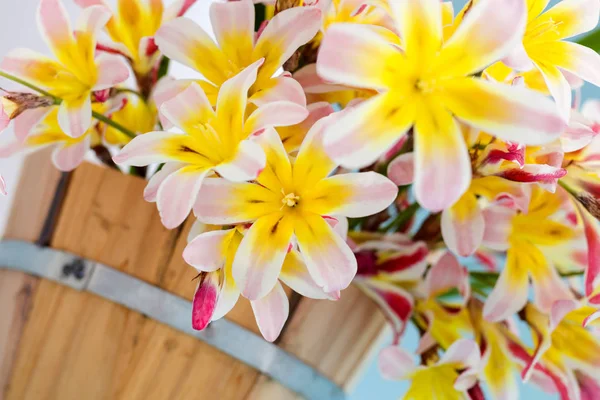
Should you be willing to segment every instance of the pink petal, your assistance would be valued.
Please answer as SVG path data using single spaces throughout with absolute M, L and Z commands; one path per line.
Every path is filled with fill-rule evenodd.
M 516 214 L 516 210 L 506 207 L 493 205 L 483 210 L 483 214 L 485 223 L 485 227 L 483 239 L 483 245 L 491 249 L 499 251 L 506 251 L 510 246 L 508 242 L 508 235 L 510 234 L 512 227 L 512 219 Z
M 481 355 L 479 347 L 472 339 L 459 339 L 452 344 L 446 351 L 439 361 L 439 364 L 452 363 L 458 363 L 464 371 L 461 372 L 454 384 L 454 389 L 461 391 L 467 390 L 476 384 L 481 362 Z
M 174 98 L 190 86 L 195 81 L 193 80 L 178 79 L 176 80 L 168 76 L 166 76 L 157 82 L 157 84 L 152 94 L 152 99 L 155 104 L 157 109 L 161 110 L 162 105 L 166 102 Z M 165 130 L 170 129 L 173 125 L 160 111 L 159 113 L 160 122 Z
M 497 175 L 511 181 L 526 183 L 539 183 L 553 192 L 559 179 L 567 175 L 567 171 L 562 168 L 553 167 L 549 165 L 541 164 L 527 164 L 521 169 L 516 168 L 514 169 L 509 169 Z
M 571 86 L 559 68 L 551 64 L 534 63 L 542 75 L 550 93 L 556 102 L 559 113 L 565 121 L 569 121 L 570 112 L 572 105 L 572 99 Z
M 56 57 L 64 64 L 68 64 L 69 51 L 75 43 L 75 41 L 70 24 L 69 16 L 61 0 L 41 0 L 37 10 L 37 23 L 44 39 Z
M 211 320 L 216 304 L 219 293 L 219 278 L 220 272 L 210 272 L 201 274 L 193 299 L 192 306 L 192 327 L 196 330 L 202 330 L 206 328 Z
M 268 294 L 276 284 L 293 234 L 293 223 L 291 219 L 277 213 L 259 218 L 250 228 L 245 235 L 239 247 L 233 262 L 232 271 L 236 283 L 243 296 L 253 301 L 260 299 Z
M 187 12 L 189 8 L 195 4 L 197 0 L 176 0 L 171 2 L 169 6 L 165 9 L 163 20 L 167 21 L 173 18 L 182 16 Z
M 195 268 L 200 272 L 213 272 L 223 267 L 226 261 L 227 251 L 233 235 L 236 229 L 227 229 L 225 230 L 219 230 L 204 232 L 193 239 L 184 249 L 182 257 L 187 263 Z
M 214 168 L 221 176 L 229 180 L 236 182 L 250 181 L 256 179 L 261 172 L 265 168 L 266 162 L 265 154 L 260 145 L 253 141 L 249 140 L 244 140 L 238 144 L 237 151 L 231 160 L 218 165 Z
M 514 261 L 509 260 L 514 257 L 509 251 L 507 264 L 501 273 L 495 286 L 484 304 L 483 315 L 485 319 L 491 322 L 498 322 L 506 319 L 522 308 L 527 303 L 528 289 L 528 275 L 527 270 L 524 266 L 516 265 Z
M 210 5 L 210 19 L 217 41 L 229 60 L 236 65 L 242 65 L 247 62 L 248 54 L 252 52 L 254 41 L 254 20 L 255 18 L 254 7 L 251 1 L 247 0 L 242 1 L 219 3 L 215 2 Z
M 359 173 L 350 173 L 332 176 L 319 181 L 313 189 L 306 195 L 310 200 L 310 211 L 322 215 L 337 215 L 355 218 L 371 215 L 386 209 L 396 198 L 398 191 L 397 186 L 387 178 L 380 174 L 371 171 Z M 332 199 L 338 198 L 337 202 Z
M 415 167 L 415 175 L 414 190 L 417 201 L 425 208 L 434 212 L 440 211 L 455 203 L 469 187 L 472 175 L 470 159 L 460 126 L 447 111 L 432 110 L 416 121 L 414 139 Z
M 251 305 L 260 331 L 263 336 L 267 341 L 272 342 L 276 340 L 284 326 L 289 314 L 289 302 L 285 292 L 278 281 L 273 289 L 264 297 L 251 301 Z
M 309 271 L 315 282 L 327 292 L 332 292 L 345 289 L 351 282 L 357 272 L 357 263 L 354 255 L 346 243 L 333 230 L 322 217 L 315 215 L 306 215 L 304 219 L 296 222 L 295 231 L 299 246 Z
M 216 117 L 210 102 L 205 93 L 197 83 L 191 82 L 185 89 L 168 100 L 163 102 L 159 112 L 171 122 L 171 123 L 185 131 L 188 130 L 192 133 L 194 124 L 206 122 Z
M 559 300 L 552 304 L 550 311 L 550 331 L 553 331 L 564 318 L 568 314 L 579 307 L 578 303 L 574 300 Z
M 158 171 L 150 178 L 144 190 L 143 196 L 146 201 L 151 202 L 155 202 L 159 187 L 170 174 L 184 166 L 180 163 L 168 162 Z
M 574 300 L 573 295 L 565 281 L 559 275 L 554 266 L 548 263 L 545 267 L 541 266 L 532 266 L 530 270 L 532 283 L 534 291 L 534 303 L 544 312 L 549 312 L 556 303 L 556 302 Z
M 68 145 L 59 144 L 53 152 L 52 157 L 53 164 L 61 171 L 70 171 L 74 169 L 82 163 L 86 154 L 90 147 L 90 143 L 91 139 L 90 135 L 86 135 L 86 137 L 76 143 Z
M 519 39 L 519 43 L 515 45 L 512 52 L 506 57 L 502 61 L 509 67 L 516 70 L 521 71 L 527 71 L 535 67 L 532 61 L 529 57 L 521 41 Z
M 38 108 L 26 110 L 15 119 L 14 124 L 14 129 L 15 137 L 20 141 L 24 141 L 25 139 L 31 132 L 48 114 L 54 107 L 42 107 Z
M 95 85 L 93 89 L 95 91 L 111 88 L 127 80 L 130 74 L 129 66 L 123 57 L 106 53 L 100 53 L 96 60 L 98 69 L 98 77 Z
M 465 257 L 472 255 L 479 247 L 483 239 L 485 227 L 485 221 L 482 213 L 473 194 L 467 193 L 453 206 L 444 210 L 441 217 L 441 230 L 444 241 L 450 250 L 457 255 Z M 472 201 L 467 200 L 463 201 L 466 196 L 472 197 Z
M 6 189 L 6 183 L 2 175 L 0 175 L 0 192 L 1 194 L 6 196 L 8 193 Z
M 271 19 L 256 42 L 254 50 L 252 54 L 252 59 L 265 58 L 265 64 L 262 68 L 261 72 L 264 76 L 271 77 L 294 53 L 298 48 L 314 38 L 321 26 L 321 12 L 318 8 L 306 6 L 304 7 L 293 7 L 280 12 Z
M 194 204 L 203 180 L 209 171 L 192 167 L 184 167 L 174 172 L 167 177 L 159 187 L 157 195 L 157 205 L 163 225 L 168 229 L 172 229 L 180 225 L 188 216 Z
M 302 87 L 295 79 L 285 75 L 283 75 L 270 79 L 268 86 L 259 91 L 254 93 L 248 100 L 259 107 L 271 102 L 284 101 L 289 101 L 302 106 L 306 106 L 306 97 Z
M 600 283 L 600 228 L 598 227 L 598 223 L 592 215 L 587 212 L 578 202 L 574 202 L 577 208 L 578 214 L 582 218 L 585 237 L 587 244 L 588 265 L 585 271 L 584 279 L 585 289 L 585 294 L 589 297 L 596 293 Z M 600 296 L 597 295 L 588 299 L 591 304 L 600 304 Z
M 593 128 L 594 124 L 586 119 L 580 113 L 572 109 L 569 124 L 560 139 L 563 150 L 567 153 L 579 150 L 585 147 L 592 141 L 596 134 Z
M 298 251 L 292 250 L 287 255 L 284 261 L 282 269 L 280 274 L 279 279 L 293 290 L 303 296 L 318 299 L 326 299 L 332 297 L 324 292 L 323 289 L 316 284 L 310 275 L 302 257 Z
M 125 146 L 121 150 L 118 154 L 113 157 L 114 162 L 118 164 L 123 164 L 135 166 L 144 166 L 155 163 L 165 162 L 168 158 L 161 150 L 165 141 L 171 138 L 177 138 L 182 136 L 178 133 L 166 132 L 157 131 L 159 132 L 150 132 L 142 135 L 138 135 Z
M 109 8 L 104 3 L 87 7 L 82 11 L 77 21 L 75 32 L 86 32 L 91 34 L 95 38 L 100 32 L 111 18 L 111 13 Z
M 401 186 L 412 184 L 414 180 L 414 153 L 413 152 L 402 154 L 395 158 L 388 166 L 387 174 L 390 180 L 396 184 L 396 185 Z
M 268 126 L 278 127 L 281 126 L 289 126 L 297 124 L 306 119 L 309 113 L 306 107 L 297 104 L 289 101 L 274 101 L 266 104 L 257 108 L 246 120 L 244 126 L 244 130 L 249 134 L 256 132 Z
M 82 97 L 72 100 L 63 100 L 59 107 L 58 116 L 58 122 L 62 130 L 68 135 L 74 138 L 77 138 L 83 135 L 91 125 L 92 119 L 92 108 L 90 94 L 88 93 Z
M 227 260 L 229 261 L 226 265 L 222 275 L 222 279 L 221 290 L 218 296 L 217 303 L 211 320 L 214 321 L 219 319 L 226 315 L 230 311 L 231 311 L 236 304 L 240 296 L 240 292 L 236 285 L 231 272 L 231 260 Z
M 378 357 L 378 363 L 379 369 L 385 379 L 394 380 L 406 379 L 415 368 L 415 364 L 413 358 L 413 356 L 398 346 L 388 346 L 381 350 Z
M 452 253 L 446 252 L 436 263 L 430 270 L 427 275 L 425 281 L 425 290 L 429 297 L 436 297 L 447 292 L 452 289 L 458 289 L 465 303 L 468 299 L 470 294 L 469 274 L 467 269 L 463 267 Z

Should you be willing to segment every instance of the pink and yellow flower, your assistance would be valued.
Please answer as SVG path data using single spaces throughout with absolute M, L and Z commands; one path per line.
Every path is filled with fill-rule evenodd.
M 162 0 L 118 0 L 117 9 L 106 25 L 106 30 L 113 42 L 103 42 L 99 44 L 99 50 L 121 53 L 129 59 L 136 74 L 141 76 L 146 75 L 157 66 L 160 54 L 154 42 L 154 36 L 162 24 L 181 16 L 194 4 L 197 0 L 179 0 L 172 2 L 166 9 Z M 80 7 L 88 7 L 100 5 L 109 8 L 104 0 L 74 0 Z
M 317 71 L 323 79 L 348 86 L 376 90 L 380 93 L 346 114 L 326 135 L 325 144 L 330 155 L 343 166 L 352 168 L 368 166 L 392 146 L 413 126 L 415 134 L 415 194 L 420 204 L 431 211 L 439 211 L 454 203 L 467 190 L 471 177 L 471 163 L 457 118 L 475 127 L 504 139 L 537 145 L 558 137 L 565 125 L 557 114 L 555 104 L 540 94 L 530 90 L 487 81 L 473 76 L 490 64 L 504 57 L 520 42 L 525 25 L 526 9 L 522 0 L 489 0 L 474 4 L 451 37 L 444 42 L 441 1 L 435 0 L 412 1 L 390 2 L 396 24 L 402 40 L 402 48 L 361 25 L 351 24 L 336 24 L 329 29 L 324 38 L 317 63 Z
M 110 14 L 104 6 L 87 7 L 82 13 L 74 31 L 72 31 L 67 14 L 60 0 L 41 0 L 37 13 L 40 30 L 56 58 L 56 61 L 31 50 L 25 49 L 15 49 L 6 56 L 0 65 L 0 69 L 19 77 L 46 90 L 62 100 L 58 113 L 58 122 L 63 132 L 74 138 L 78 138 L 90 129 L 92 119 L 92 93 L 110 88 L 126 80 L 129 75 L 129 69 L 123 57 L 110 54 L 95 54 L 97 34 L 110 18 Z
M 228 229 L 207 231 L 200 233 L 192 239 L 184 251 L 183 258 L 201 274 L 193 300 L 192 323 L 194 329 L 202 330 L 212 321 L 220 319 L 232 309 L 239 299 L 240 290 L 236 284 L 232 268 L 236 254 L 248 228 L 241 225 Z M 279 335 L 287 319 L 289 312 L 289 301 L 281 282 L 300 294 L 307 297 L 319 299 L 336 299 L 326 293 L 314 283 L 298 250 L 292 248 L 285 257 L 275 286 L 264 297 L 250 301 L 260 331 L 267 340 L 274 341 Z
M 291 162 L 276 131 L 268 128 L 257 137 L 267 157 L 266 166 L 254 182 L 234 182 L 223 179 L 207 179 L 202 186 L 193 210 L 200 221 L 210 224 L 227 225 L 252 222 L 239 247 L 232 265 L 233 276 L 242 294 L 251 300 L 260 299 L 270 292 L 276 283 L 290 244 L 296 242 L 312 278 L 327 294 L 347 288 L 356 273 L 357 261 L 351 250 L 341 237 L 331 228 L 327 219 L 338 216 L 359 217 L 374 214 L 388 207 L 396 197 L 397 187 L 385 177 L 373 172 L 343 174 L 327 177 L 337 166 L 325 153 L 322 144 L 322 133 L 338 114 L 334 114 L 324 118 L 315 123 L 304 140 L 295 160 Z
M 277 99 L 283 99 L 305 105 L 305 97 L 299 84 L 286 75 L 274 77 L 281 66 L 299 47 L 312 39 L 320 28 L 321 12 L 317 7 L 294 7 L 281 12 L 271 19 L 257 37 L 254 31 L 255 15 L 252 0 L 242 0 L 233 2 L 219 3 L 212 3 L 210 7 L 210 16 L 217 43 L 199 26 L 191 20 L 183 17 L 165 23 L 156 33 L 156 42 L 161 52 L 171 58 L 200 72 L 205 79 L 198 82 L 213 105 L 220 86 L 227 80 L 258 60 L 264 59 L 255 82 L 250 89 L 249 96 L 252 103 L 259 105 Z
M 484 210 L 485 228 L 483 243 L 487 247 L 500 251 L 507 251 L 506 264 L 493 290 L 490 294 L 484 306 L 484 317 L 491 321 L 501 321 L 518 311 L 526 304 L 530 278 L 534 288 L 534 303 L 544 311 L 549 311 L 553 303 L 558 300 L 572 299 L 573 295 L 559 274 L 549 254 L 545 254 L 545 248 L 564 245 L 576 238 L 578 233 L 561 209 L 565 203 L 563 198 L 534 187 L 528 212 L 519 212 L 513 207 L 493 205 Z
M 408 400 L 434 399 L 465 400 L 470 398 L 467 393 L 468 389 L 472 388 L 477 382 L 480 370 L 481 356 L 479 348 L 475 342 L 469 339 L 458 339 L 444 353 L 437 363 L 424 366 L 415 366 L 411 355 L 398 347 L 390 347 L 380 354 L 379 364 L 386 378 L 398 380 L 403 379 L 411 379 L 410 386 L 403 399 Z
M 162 105 L 161 113 L 175 125 L 183 130 L 184 134 L 172 132 L 151 132 L 137 137 L 127 144 L 115 158 L 115 162 L 139 166 L 163 162 L 167 163 L 150 181 L 145 192 L 145 198 L 150 201 L 156 200 L 163 224 L 169 228 L 174 228 L 183 222 L 191 210 L 205 177 L 214 171 L 227 179 L 239 182 L 255 179 L 265 166 L 265 156 L 260 146 L 248 138 L 268 126 L 279 125 L 291 125 L 303 120 L 309 114 L 304 107 L 290 102 L 276 102 L 264 107 L 260 107 L 247 117 L 248 108 L 247 93 L 256 80 L 258 68 L 264 63 L 261 58 L 221 86 L 214 111 L 205 92 L 194 82 L 182 93 Z M 273 105 L 277 108 L 278 113 L 271 109 Z
M 516 46 L 510 56 L 503 60 L 511 67 L 520 70 L 527 70 L 535 66 L 541 73 L 550 92 L 557 102 L 559 109 L 565 120 L 568 120 L 571 107 L 571 86 L 565 74 L 572 74 L 584 80 L 600 86 L 600 56 L 593 50 L 579 44 L 562 40 L 590 31 L 597 26 L 600 15 L 600 3 L 595 0 L 563 0 L 548 10 L 543 12 L 550 0 L 527 0 L 527 23 L 522 42 Z

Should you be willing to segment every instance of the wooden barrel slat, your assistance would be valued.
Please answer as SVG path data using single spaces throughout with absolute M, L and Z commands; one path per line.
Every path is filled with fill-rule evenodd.
M 254 369 L 198 340 L 132 311 L 88 293 L 82 293 L 42 279 L 32 296 L 32 305 L 18 345 L 18 350 L 6 396 L 7 400 L 38 399 L 214 399 L 295 399 L 299 397 Z M 111 266 L 190 300 L 195 288 L 195 271 L 183 261 L 181 256 L 192 222 L 191 217 L 181 229 L 167 230 L 161 225 L 155 204 L 144 202 L 142 194 L 146 181 L 93 165 L 83 164 L 72 175 L 51 242 L 52 247 L 68 251 Z M 355 288 L 348 288 L 339 302 L 300 300 L 283 332 L 278 344 L 344 386 L 351 381 L 383 326 L 383 318 L 375 306 Z M 242 298 L 227 318 L 254 332 L 258 331 L 249 302 Z

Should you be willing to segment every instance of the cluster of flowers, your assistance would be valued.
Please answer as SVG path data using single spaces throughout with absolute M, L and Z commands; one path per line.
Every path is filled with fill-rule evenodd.
M 380 368 L 388 378 L 412 380 L 406 398 L 483 398 L 482 382 L 494 399 L 515 399 L 518 395 L 515 371 L 564 399 L 600 398 L 600 340 L 593 327 L 600 301 L 600 139 L 600 101 L 589 101 L 579 110 L 579 90 L 584 81 L 600 86 L 600 54 L 566 39 L 594 29 L 599 20 L 600 0 L 564 0 L 546 11 L 549 0 L 471 0 L 456 16 L 451 3 L 436 0 L 292 0 L 256 5 L 250 0 L 214 2 L 209 9 L 215 39 L 184 14 L 195 0 L 178 0 L 166 8 L 160 0 L 120 0 L 114 13 L 102 0 L 76 0 L 83 11 L 73 31 L 60 0 L 41 0 L 38 12 L 39 27 L 55 59 L 21 48 L 7 54 L 0 65 L 0 75 L 25 85 L 34 92 L 5 92 L 0 107 L 0 129 L 13 121 L 14 137 L 1 136 L 0 157 L 52 145 L 54 165 L 65 172 L 78 166 L 91 148 L 101 162 L 149 177 L 144 199 L 156 203 L 164 226 L 175 229 L 193 212 L 197 219 L 182 257 L 199 272 L 192 314 L 193 328 L 202 329 L 231 310 L 241 295 L 250 300 L 261 333 L 269 341 L 276 340 L 290 312 L 285 286 L 309 298 L 336 300 L 353 281 L 380 305 L 394 329 L 394 342 L 380 353 Z M 420 366 L 398 344 L 409 322 L 418 327 Z M 197 70 L 203 79 L 174 80 L 166 75 L 170 59 Z M 520 339 L 518 317 L 533 335 L 533 347 Z

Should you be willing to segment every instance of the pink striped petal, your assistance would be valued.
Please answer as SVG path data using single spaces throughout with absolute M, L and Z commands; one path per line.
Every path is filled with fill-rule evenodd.
M 277 77 L 270 79 L 268 85 L 261 90 L 254 93 L 249 99 L 250 102 L 260 107 L 271 102 L 284 101 L 289 101 L 302 106 L 306 106 L 306 98 L 302 86 L 293 78 L 286 75 L 282 75 Z
M 565 169 L 543 164 L 526 164 L 523 168 L 519 169 L 520 168 L 509 169 L 496 175 L 511 181 L 526 183 L 538 183 L 542 185 L 550 191 L 554 193 L 558 179 L 563 177 L 568 173 Z
M 597 133 L 593 130 L 594 123 L 588 120 L 581 114 L 575 110 L 572 109 L 569 124 L 561 137 L 561 142 L 562 148 L 566 154 L 567 153 L 579 150 L 588 145 L 593 139 Z
M 316 66 L 318 75 L 327 81 L 342 84 L 353 87 L 372 89 L 389 89 L 395 70 L 389 71 L 390 66 L 398 65 L 399 71 L 406 62 L 400 50 L 371 29 L 362 25 L 347 24 L 335 24 L 328 29 L 321 44 Z
M 388 165 L 387 174 L 390 180 L 396 184 L 396 185 L 401 186 L 412 184 L 414 180 L 414 153 L 413 152 L 402 154 L 397 157 Z
M 250 301 L 260 332 L 267 341 L 272 342 L 276 340 L 284 326 L 289 314 L 289 301 L 283 288 L 278 281 L 271 291 L 265 296 L 257 300 Z
M 526 23 L 527 16 L 526 3 L 521 0 L 489 0 L 472 4 L 458 28 L 448 41 L 444 43 L 437 62 L 437 66 L 441 73 L 447 76 L 464 76 L 471 75 L 482 70 L 496 61 L 506 57 L 517 46 L 521 43 Z
M 227 250 L 231 241 L 233 234 L 235 234 L 235 229 L 227 229 L 225 230 L 218 230 L 205 232 L 194 238 L 184 249 L 182 256 L 187 263 L 195 268 L 200 272 L 212 272 L 224 267 L 227 255 Z
M 574 300 L 565 299 L 567 300 L 559 300 L 552 304 L 550 311 L 550 324 L 549 328 L 552 332 L 564 318 L 568 314 L 579 307 L 578 303 Z
M 414 103 L 398 103 L 398 96 L 402 96 L 393 92 L 388 92 L 376 96 L 363 102 L 355 107 L 345 109 L 336 121 L 326 130 L 324 138 L 324 145 L 327 152 L 338 164 L 350 169 L 362 168 L 372 164 L 383 154 L 395 145 L 412 126 L 415 119 L 416 112 Z
M 155 202 L 159 187 L 169 175 L 181 168 L 184 164 L 172 162 L 168 162 L 158 171 L 150 178 L 144 190 L 143 196 L 146 201 L 151 202 Z
M 445 293 L 453 289 L 457 289 L 463 298 L 464 303 L 469 299 L 470 293 L 469 275 L 467 269 L 463 267 L 452 253 L 446 252 L 435 264 L 429 271 L 425 280 L 425 290 L 429 298 L 436 297 Z
M 120 56 L 105 53 L 101 53 L 96 59 L 98 70 L 98 77 L 95 85 L 93 88 L 94 91 L 108 89 L 113 87 L 120 83 L 122 83 L 127 80 L 130 74 L 129 66 L 124 58 Z
M 417 201 L 425 208 L 434 212 L 440 211 L 455 203 L 469 187 L 472 175 L 470 159 L 461 129 L 456 121 L 447 111 L 432 107 L 427 113 L 423 113 L 416 121 L 414 138 L 415 170 L 414 190 Z
M 243 296 L 253 301 L 260 299 L 268 294 L 276 284 L 293 234 L 293 221 L 279 213 L 275 213 L 260 218 L 254 222 L 245 235 L 239 247 L 233 262 L 232 270 L 235 281 Z
M 359 173 L 352 173 L 337 175 L 319 181 L 314 188 L 306 196 L 310 201 L 309 210 L 320 215 L 337 215 L 355 218 L 371 215 L 380 212 L 389 206 L 395 199 L 398 192 L 397 186 L 387 178 L 380 174 L 370 171 Z
M 457 255 L 465 257 L 472 255 L 478 248 L 482 242 L 484 234 L 485 224 L 484 218 L 480 208 L 474 195 L 470 193 L 466 193 L 460 200 L 451 207 L 444 210 L 441 217 L 441 230 L 444 241 L 450 250 Z
M 221 272 L 212 272 L 208 273 L 202 273 L 199 278 L 199 282 L 194 295 L 192 305 L 192 327 L 196 330 L 202 330 L 206 328 L 211 320 L 213 315 L 219 294 L 220 288 L 219 276 Z
M 60 145 L 54 149 L 52 156 L 52 160 L 57 169 L 67 172 L 73 170 L 82 163 L 86 154 L 90 147 L 91 138 L 88 134 L 84 139 L 73 144 L 63 146 Z
M 307 214 L 303 220 L 296 222 L 295 232 L 299 247 L 310 273 L 317 285 L 323 288 L 325 292 L 332 292 L 345 289 L 351 282 L 357 272 L 357 260 L 348 246 L 343 240 L 327 223 L 321 216 Z
M 214 168 L 220 175 L 226 179 L 236 182 L 250 181 L 256 179 L 261 172 L 265 168 L 266 162 L 266 156 L 261 146 L 255 142 L 250 140 L 245 140 L 239 143 L 236 153 L 231 160 L 221 163 Z
M 64 133 L 74 138 L 77 138 L 83 135 L 91 125 L 92 121 L 92 108 L 90 94 L 88 93 L 82 97 L 71 100 L 63 100 L 59 107 L 58 116 L 58 122 Z
M 97 4 L 85 8 L 78 17 L 75 29 L 76 32 L 86 32 L 91 34 L 95 38 L 100 32 L 111 18 L 111 10 L 104 4 Z
M 583 222 L 584 233 L 587 244 L 587 253 L 588 265 L 585 271 L 584 279 L 585 293 L 588 297 L 590 303 L 596 305 L 600 304 L 600 295 L 597 294 L 600 287 L 600 229 L 597 220 L 577 202 L 572 202 L 576 205 L 578 213 Z
M 409 377 L 411 372 L 416 368 L 415 363 L 411 354 L 402 349 L 398 346 L 388 346 L 381 350 L 378 357 L 378 363 L 379 369 L 385 379 L 396 380 L 405 379 Z
M 70 65 L 72 55 L 68 52 L 74 50 L 75 41 L 69 19 L 69 16 L 61 0 L 41 0 L 37 10 L 37 21 L 39 29 L 44 39 L 56 57 L 65 65 Z
M 531 279 L 534 291 L 534 302 L 537 307 L 544 312 L 549 312 L 557 301 L 574 300 L 574 297 L 567 284 L 560 276 L 553 265 L 548 263 L 544 266 L 534 266 L 530 264 L 532 268 L 530 268 Z
M 300 85 L 306 93 L 312 94 L 327 93 L 337 91 L 347 90 L 347 86 L 335 85 L 326 81 L 317 74 L 317 63 L 312 64 L 309 64 L 295 71 L 293 77 Z
M 491 249 L 499 251 L 506 251 L 510 246 L 508 242 L 508 237 L 512 228 L 512 219 L 516 214 L 516 210 L 511 208 L 493 205 L 483 210 L 483 215 L 485 223 L 485 228 L 482 244 Z
M 316 299 L 324 299 L 331 298 L 331 296 L 324 292 L 322 288 L 317 285 L 312 278 L 309 273 L 305 263 L 298 251 L 292 250 L 287 255 L 284 261 L 282 269 L 280 274 L 279 279 L 293 290 L 303 296 Z
M 175 0 L 168 5 L 164 12 L 163 20 L 168 21 L 174 18 L 179 17 L 185 14 L 189 9 L 191 7 L 195 4 L 197 0 Z
M 14 133 L 16 138 L 20 141 L 24 141 L 27 136 L 33 131 L 44 118 L 54 107 L 42 107 L 38 108 L 26 110 L 17 117 L 14 122 Z
M 169 175 L 159 187 L 157 195 L 157 207 L 163 224 L 166 228 L 171 229 L 175 228 L 181 224 L 188 216 L 195 202 L 202 183 L 209 170 L 196 168 L 198 167 L 191 166 L 180 169 Z
M 503 140 L 530 145 L 540 145 L 557 139 L 564 129 L 566 124 L 556 111 L 556 104 L 545 96 L 528 88 L 507 85 L 500 83 L 474 78 L 450 79 L 443 83 L 444 93 L 440 95 L 440 99 L 449 110 L 454 113 L 456 117 L 481 130 L 494 135 Z M 478 102 L 473 102 L 472 98 L 477 98 Z
M 167 76 L 159 80 L 151 96 L 158 110 L 161 110 L 162 105 L 166 102 L 174 98 L 185 90 L 195 81 L 193 80 L 178 79 L 176 80 Z M 164 130 L 167 130 L 175 126 L 159 111 L 159 118 Z
M 113 157 L 114 163 L 136 166 L 145 166 L 154 163 L 166 162 L 170 158 L 161 150 L 165 142 L 172 138 L 180 138 L 182 135 L 178 133 L 157 131 L 158 132 L 150 132 L 142 135 L 138 135 L 125 146 L 121 150 L 118 154 Z M 177 162 L 177 159 L 172 160 Z
M 217 41 L 229 60 L 235 65 L 245 65 L 253 49 L 254 39 L 254 22 L 255 16 L 254 7 L 251 0 L 242 0 L 242 1 L 219 3 L 215 2 L 210 5 L 210 18 L 214 33 Z
M 6 183 L 2 175 L 0 175 L 0 193 L 5 196 L 8 194 L 6 187 Z
M 429 253 L 427 246 L 424 242 L 409 242 L 401 244 L 391 242 L 375 241 L 368 241 L 356 247 L 354 250 L 358 258 L 361 254 L 373 253 L 373 259 L 372 264 L 362 265 L 359 260 L 359 275 L 380 275 L 391 281 L 397 282 L 408 281 L 416 281 L 422 278 L 427 266 L 427 257 Z M 387 255 L 383 261 L 377 262 L 375 255 L 377 251 L 383 252 Z
M 314 38 L 321 26 L 321 12 L 318 8 L 306 6 L 304 7 L 293 7 L 280 12 L 273 17 L 261 33 L 255 45 L 252 55 L 252 59 L 265 58 L 265 63 L 261 70 L 261 75 L 270 78 L 294 53 L 298 48 Z
M 491 322 L 498 322 L 506 319 L 521 309 L 527 303 L 528 289 L 528 277 L 527 266 L 522 265 L 518 265 L 516 260 L 517 256 L 509 250 L 506 264 L 498 279 L 494 288 L 485 302 L 483 311 L 483 315 L 485 319 Z

